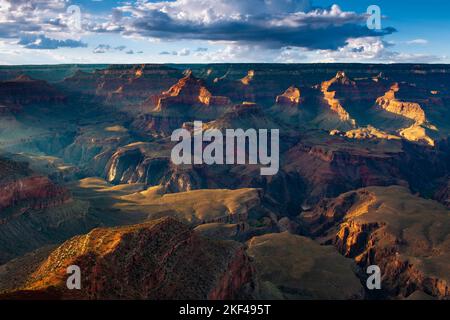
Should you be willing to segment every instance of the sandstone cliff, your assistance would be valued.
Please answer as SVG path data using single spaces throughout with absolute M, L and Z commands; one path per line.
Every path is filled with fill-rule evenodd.
M 297 106 L 300 102 L 301 98 L 301 94 L 300 89 L 297 88 L 293 86 L 291 86 L 281 95 L 277 96 L 276 101 L 276 103 L 281 105 L 288 106 Z
M 193 76 L 191 72 L 188 72 L 186 76 L 180 80 L 168 90 L 163 92 L 158 98 L 158 100 L 155 111 L 163 111 L 169 109 L 170 107 L 185 106 L 225 106 L 231 104 L 231 102 L 227 97 L 213 96 L 211 93 L 204 85 L 203 81 Z
M 354 127 L 356 126 L 356 121 L 350 117 L 350 115 L 341 104 L 338 99 L 335 99 L 336 91 L 328 91 L 331 85 L 335 83 L 340 83 L 346 85 L 354 85 L 354 83 L 346 76 L 344 72 L 338 72 L 335 77 L 327 81 L 322 82 L 321 87 L 321 92 L 323 93 L 323 97 L 330 109 L 332 111 L 336 114 L 341 121 L 348 122 Z

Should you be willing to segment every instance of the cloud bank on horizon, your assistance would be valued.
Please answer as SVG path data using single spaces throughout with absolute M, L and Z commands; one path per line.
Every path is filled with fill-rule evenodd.
M 448 62 L 448 57 L 430 44 L 430 40 L 408 34 L 403 37 L 401 31 L 383 21 L 383 28 L 376 30 L 369 29 L 366 24 L 368 16 L 364 10 L 343 9 L 344 4 L 349 7 L 348 2 L 334 1 L 324 5 L 315 4 L 308 0 L 187 0 L 162 1 L 152 0 L 126 1 L 72 0 L 0 0 L 0 64 L 49 63 L 89 63 L 108 62 L 112 63 L 171 62 L 396 62 Z

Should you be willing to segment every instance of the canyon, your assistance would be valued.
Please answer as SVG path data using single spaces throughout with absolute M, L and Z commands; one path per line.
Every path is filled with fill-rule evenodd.
M 450 145 L 450 69 L 447 65 L 307 64 L 253 64 L 171 65 L 143 64 L 133 65 L 0 66 L 0 299 L 305 299 L 351 300 L 370 299 L 449 299 L 450 213 L 449 209 Z M 228 130 L 279 132 L 279 167 L 274 175 L 261 175 L 262 164 L 248 159 L 232 164 L 194 162 L 175 164 L 170 154 L 179 141 L 170 138 L 176 129 L 194 136 L 200 122 L 203 132 L 224 133 Z M 82 291 L 66 288 L 67 266 L 78 265 L 82 272 Z M 382 272 L 381 291 L 366 288 L 367 267 L 378 264 Z M 203 153 L 211 140 L 191 145 Z

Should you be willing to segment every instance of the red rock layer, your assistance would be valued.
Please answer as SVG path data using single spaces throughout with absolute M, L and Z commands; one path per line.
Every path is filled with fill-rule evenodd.
M 26 177 L 0 184 L 0 210 L 17 205 L 21 205 L 33 209 L 42 209 L 59 205 L 70 199 L 70 195 L 66 189 L 51 182 L 48 178 L 40 176 L 33 176 L 31 177 Z

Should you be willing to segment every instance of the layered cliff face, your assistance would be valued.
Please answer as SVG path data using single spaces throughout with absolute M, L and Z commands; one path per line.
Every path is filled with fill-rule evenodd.
M 384 96 L 378 98 L 376 102 L 381 108 L 391 113 L 397 114 L 412 120 L 418 125 L 422 125 L 427 121 L 426 116 L 424 111 L 418 103 L 407 102 L 403 102 L 396 99 L 396 93 L 400 90 L 397 82 L 391 86 L 390 90 L 386 92 Z
M 26 164 L 17 163 L 6 159 L 0 158 L 0 211 L 18 205 L 25 209 L 40 209 L 55 206 L 63 203 L 70 198 L 69 193 L 63 188 L 54 184 L 46 177 L 36 175 L 31 172 Z
M 322 82 L 321 87 L 321 91 L 323 95 L 323 98 L 326 102 L 331 111 L 337 115 L 340 121 L 344 122 L 348 122 L 352 127 L 356 127 L 356 121 L 350 117 L 350 115 L 341 104 L 338 99 L 335 98 L 336 94 L 336 91 L 329 91 L 329 89 L 333 84 L 338 83 L 344 85 L 354 86 L 354 82 L 353 82 L 346 76 L 344 72 L 338 72 L 335 77 L 327 81 Z
M 132 141 L 129 131 L 122 126 L 116 125 L 117 126 L 107 125 L 102 126 L 95 125 L 91 126 L 85 126 L 79 129 L 74 140 L 62 151 L 62 158 L 66 161 L 77 165 L 88 175 L 102 175 L 108 162 L 119 147 L 127 144 Z
M 207 89 L 203 80 L 196 78 L 189 70 L 185 76 L 167 90 L 157 94 L 152 95 L 140 106 L 146 111 L 134 120 L 132 127 L 151 136 L 160 137 L 170 136 L 174 130 L 182 127 L 183 123 L 198 120 L 211 120 L 221 115 L 232 104 L 229 98 L 225 96 L 215 96 Z
M 449 213 L 443 206 L 430 200 L 426 200 L 413 195 L 405 187 L 393 186 L 391 187 L 372 187 L 349 192 L 334 199 L 325 200 L 316 207 L 313 211 L 302 214 L 302 221 L 312 235 L 317 236 L 319 241 L 333 244 L 344 255 L 353 259 L 364 269 L 371 265 L 377 265 L 381 268 L 382 276 L 382 290 L 386 297 L 396 297 L 405 298 L 417 291 L 442 299 L 449 297 L 449 247 L 450 243 L 449 230 L 450 226 Z
M 85 235 L 73 238 L 54 250 L 29 278 L 24 287 L 9 294 L 14 297 L 26 296 L 31 293 L 38 297 L 55 296 L 60 299 L 80 298 L 85 299 L 236 299 L 251 291 L 253 284 L 253 269 L 242 245 L 235 242 L 227 242 L 208 240 L 198 235 L 185 225 L 169 218 L 165 218 L 138 225 L 112 229 L 96 229 Z M 82 273 L 82 290 L 69 291 L 66 286 L 66 268 L 71 265 L 78 265 Z
M 52 182 L 46 177 L 35 174 L 29 169 L 27 165 L 0 158 L 0 264 L 20 255 L 35 249 L 40 246 L 62 240 L 75 234 L 80 231 L 85 231 L 88 224 L 86 215 L 88 209 L 85 203 L 72 199 L 67 189 Z
M 294 299 L 309 300 L 313 299 L 330 300 L 363 299 L 364 293 L 363 287 L 355 274 L 355 268 L 351 260 L 343 257 L 331 246 L 322 246 L 310 239 L 285 232 L 280 234 L 271 234 L 255 237 L 248 241 L 248 253 L 254 259 L 258 286 L 257 297 L 261 299 Z
M 14 80 L 0 81 L 0 105 L 3 105 L 3 113 L 7 109 L 13 112 L 17 112 L 21 110 L 26 106 L 30 105 L 55 104 L 64 102 L 66 99 L 65 95 L 46 82 L 41 80 L 35 80 L 25 75 L 21 75 L 14 79 Z
M 407 184 L 407 179 L 402 171 L 403 153 L 401 141 L 397 140 L 384 141 L 380 140 L 367 141 L 353 140 L 349 143 L 348 139 L 337 136 L 324 136 L 319 132 L 311 132 L 309 136 L 305 136 L 301 141 L 287 150 L 282 166 L 282 170 L 291 173 L 295 172 L 299 175 L 306 186 L 305 198 L 303 200 L 306 207 L 316 203 L 323 197 L 335 197 L 343 192 L 366 186 L 376 185 Z
M 394 83 L 391 87 L 385 94 L 384 96 L 380 97 L 376 100 L 376 104 L 384 110 L 390 113 L 412 120 L 414 123 L 409 127 L 400 129 L 399 132 L 400 136 L 407 140 L 415 142 L 424 143 L 431 146 L 435 146 L 435 142 L 427 133 L 426 128 L 430 128 L 434 130 L 438 129 L 428 123 L 425 112 L 419 104 L 414 102 L 408 102 L 400 101 L 396 98 L 396 94 L 400 89 L 398 83 Z
M 257 104 L 248 102 L 238 105 L 234 105 L 221 116 L 214 120 L 205 124 L 204 130 L 211 129 L 218 129 L 222 130 L 231 129 L 279 129 L 280 125 L 268 116 L 263 108 Z
M 78 71 L 73 75 L 63 80 L 61 85 L 69 91 L 81 92 L 86 95 L 98 97 L 110 104 L 124 106 L 132 106 L 134 110 L 137 104 L 144 102 L 150 95 L 155 95 L 167 88 L 183 74 L 178 70 L 159 65 L 134 65 L 132 66 L 111 66 L 105 69 L 98 69 L 91 72 Z
M 159 96 L 155 111 L 164 111 L 170 109 L 171 107 L 186 106 L 223 106 L 230 105 L 231 101 L 225 97 L 221 97 L 213 96 L 201 80 L 194 77 L 191 72 L 188 72 L 186 76 L 180 80 L 168 90 L 164 92 Z

